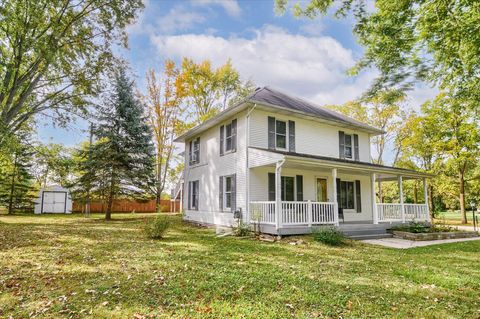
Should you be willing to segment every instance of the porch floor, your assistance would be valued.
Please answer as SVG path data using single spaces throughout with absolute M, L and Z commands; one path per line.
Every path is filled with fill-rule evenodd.
M 355 222 L 350 222 L 340 223 L 337 228 L 343 232 L 347 237 L 355 239 L 365 239 L 386 237 L 390 237 L 386 230 L 396 225 L 401 224 L 400 222 L 374 224 L 369 221 L 360 222 L 359 220 Z M 284 226 L 277 230 L 274 225 L 260 225 L 260 231 L 264 233 L 283 236 L 308 234 L 312 233 L 314 229 L 321 227 L 319 226 L 308 227 L 307 225 L 289 226 Z

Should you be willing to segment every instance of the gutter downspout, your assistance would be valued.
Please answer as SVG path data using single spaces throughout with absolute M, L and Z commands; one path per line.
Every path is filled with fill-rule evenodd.
M 257 104 L 255 103 L 251 109 L 247 111 L 246 120 L 246 139 L 245 143 L 246 147 L 246 163 L 245 167 L 246 181 L 246 222 L 249 225 L 251 221 L 250 210 L 250 181 L 249 174 L 250 176 L 249 165 L 249 148 L 250 124 L 249 126 L 250 120 L 250 115 L 254 110 L 256 108 Z
M 275 200 L 276 198 L 275 205 L 275 213 L 276 217 L 275 222 L 277 233 L 278 235 L 278 232 L 281 227 L 281 175 L 281 171 L 282 167 L 285 162 L 285 158 L 276 163 L 275 176 L 275 186 L 276 184 L 275 191 Z

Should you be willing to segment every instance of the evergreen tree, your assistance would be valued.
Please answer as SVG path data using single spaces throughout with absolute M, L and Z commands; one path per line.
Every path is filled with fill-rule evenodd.
M 9 152 L 4 152 L 0 160 L 0 206 L 6 206 L 9 215 L 18 210 L 30 210 L 33 206 L 34 192 L 33 177 L 30 172 L 31 170 L 33 153 L 30 146 L 21 143 L 18 140 L 8 145 Z
M 90 154 L 85 154 L 85 163 L 86 173 L 82 178 L 86 186 L 90 184 L 91 190 L 95 191 L 97 195 L 104 195 L 106 202 L 106 220 L 111 220 L 112 206 L 115 198 L 126 196 L 137 198 L 145 197 L 145 195 L 154 183 L 154 150 L 152 142 L 152 135 L 144 114 L 144 107 L 135 97 L 133 91 L 133 82 L 129 80 L 123 67 L 115 76 L 113 90 L 105 100 L 105 104 L 100 111 L 99 122 L 94 131 L 97 142 L 92 145 L 89 150 Z

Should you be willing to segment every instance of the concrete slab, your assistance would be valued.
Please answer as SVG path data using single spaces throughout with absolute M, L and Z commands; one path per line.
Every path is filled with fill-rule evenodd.
M 417 247 L 421 247 L 448 243 L 463 242 L 467 241 L 480 240 L 480 237 L 473 238 L 469 238 L 449 239 L 442 240 L 420 241 L 412 241 L 403 239 L 395 238 L 386 238 L 378 239 L 362 240 L 362 242 L 370 244 L 379 245 L 387 247 L 401 249 L 405 249 Z

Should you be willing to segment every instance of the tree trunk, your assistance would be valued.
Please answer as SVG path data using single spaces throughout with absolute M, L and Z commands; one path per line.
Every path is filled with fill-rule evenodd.
M 465 185 L 464 174 L 462 173 L 459 174 L 460 192 L 459 196 L 460 204 L 460 210 L 462 217 L 462 224 L 467 224 L 467 218 L 465 206 Z
M 8 210 L 8 214 L 13 214 L 13 201 L 15 186 L 15 179 L 17 163 L 17 157 L 15 153 L 14 161 L 14 165 L 12 175 L 12 179 L 10 189 L 9 201 Z
M 435 218 L 435 210 L 433 196 L 433 187 L 430 182 L 428 191 L 429 193 L 430 208 L 430 212 L 432 220 Z
M 110 187 L 108 197 L 108 201 L 106 210 L 105 215 L 105 219 L 108 220 L 106 221 L 111 220 L 111 216 L 113 204 L 114 196 L 114 184 L 115 186 L 114 178 L 115 180 L 114 176 L 112 176 L 110 182 Z

